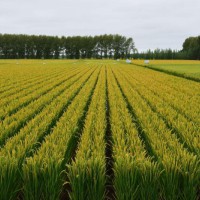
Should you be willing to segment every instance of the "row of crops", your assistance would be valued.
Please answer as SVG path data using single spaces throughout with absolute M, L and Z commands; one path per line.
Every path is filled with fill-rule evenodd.
M 133 63 L 137 65 L 143 66 L 151 69 L 165 73 L 176 76 L 185 78 L 190 80 L 194 80 L 195 81 L 200 82 L 200 64 L 199 60 L 151 60 L 150 59 L 149 64 L 145 64 L 144 61 L 145 60 L 134 60 Z
M 88 199 L 92 200 L 111 199 L 125 200 L 136 199 L 196 200 L 200 198 L 200 83 L 183 79 L 133 65 L 126 65 L 105 61 L 106 62 L 67 61 L 59 66 L 59 61 L 50 63 L 50 67 L 39 64 L 32 68 L 34 61 L 29 61 L 28 66 L 4 66 L 0 71 L 2 75 L 0 91 L 0 200 L 14 200 L 18 199 L 33 200 L 51 200 L 64 199 L 83 200 Z

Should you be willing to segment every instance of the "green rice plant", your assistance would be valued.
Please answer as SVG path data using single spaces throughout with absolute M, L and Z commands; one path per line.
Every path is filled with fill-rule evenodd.
M 77 162 L 72 164 L 72 166 L 69 166 L 69 170 L 68 174 L 71 187 L 72 187 L 72 192 L 68 195 L 70 195 L 70 199 L 76 200 L 77 199 L 88 199 L 88 198 L 92 200 L 103 200 L 105 195 L 105 160 L 101 157 L 95 157 L 97 158 L 92 157 L 88 161 L 87 158 L 82 159 L 82 158 L 78 159 Z
M 76 84 L 76 81 L 80 79 L 83 74 L 85 74 L 85 70 L 83 73 L 77 75 L 71 79 L 65 82 L 58 87 L 55 87 L 55 88 L 51 90 L 51 92 L 46 94 L 42 96 L 38 99 L 32 102 L 28 105 L 20 110 L 16 113 L 12 115 L 7 117 L 2 123 L 0 127 L 0 145 L 3 145 L 8 138 L 16 134 L 21 127 L 29 120 L 32 118 L 44 108 L 46 104 L 52 103 L 50 102 L 59 95 L 62 94 L 65 89 L 69 88 L 74 84 Z
M 42 86 L 47 85 L 51 82 L 53 82 L 56 80 L 62 80 L 62 78 L 66 78 L 66 75 L 64 76 L 65 73 L 58 71 L 53 72 L 55 73 L 48 74 L 48 71 L 46 75 L 47 76 L 41 77 L 38 81 L 34 81 L 32 84 L 25 88 L 20 88 L 21 91 L 18 91 L 14 90 L 12 95 L 12 92 L 11 94 L 7 96 L 7 94 L 5 97 L 1 97 L 2 99 L 1 103 L 0 101 L 0 106 L 7 106 L 13 103 L 16 103 L 16 101 L 12 101 L 12 99 L 18 100 L 19 99 L 25 103 L 31 96 L 31 94 L 37 92 L 37 90 L 41 90 L 42 88 Z M 78 73 L 78 69 L 71 71 L 69 71 L 69 75 L 70 74 L 74 72 L 74 73 Z
M 31 157 L 27 159 L 23 166 L 24 193 L 25 199 L 45 199 L 53 200 L 58 199 L 62 191 L 62 185 L 66 182 L 62 179 L 65 177 L 64 172 L 65 168 L 65 164 L 69 162 L 71 155 L 73 149 L 74 143 L 77 139 L 79 128 L 79 122 L 84 116 L 84 110 L 87 105 L 89 99 L 95 86 L 97 80 L 98 70 L 96 70 L 85 86 L 81 90 L 71 103 L 66 111 L 61 118 L 56 124 L 56 126 L 51 134 L 46 137 L 40 149 Z M 33 169 L 38 170 L 33 173 L 32 172 Z
M 114 170 L 114 185 L 117 199 L 123 200 L 134 199 L 158 199 L 159 197 L 158 185 L 161 171 L 157 164 L 151 161 L 152 160 L 148 157 L 138 132 L 136 124 L 134 124 L 126 104 L 114 78 L 110 70 L 108 70 L 108 94 L 110 102 L 113 102 L 110 104 L 111 118 L 111 126 L 113 141 Z
M 114 185 L 115 187 L 117 199 L 127 200 L 130 199 L 137 199 L 141 190 L 141 182 L 138 180 L 142 180 L 139 178 L 141 178 L 139 170 L 135 164 L 129 162 L 129 158 L 128 161 L 126 158 L 120 157 L 115 161 L 114 169 L 115 177 Z
M 66 192 L 72 200 L 82 199 L 101 200 L 113 196 L 119 200 L 139 199 L 144 200 L 199 200 L 200 174 L 200 142 L 199 138 L 200 108 L 200 87 L 199 83 L 172 76 L 152 70 L 132 65 L 125 65 L 120 62 L 116 63 L 112 61 L 90 61 L 89 65 L 84 61 L 79 61 L 76 66 L 71 64 L 75 61 L 62 61 L 49 61 L 48 65 L 41 67 L 40 61 L 20 61 L 24 64 L 16 67 L 11 64 L 0 68 L 1 77 L 0 82 L 0 192 L 0 200 L 13 200 L 18 199 L 37 200 L 53 200 L 67 198 Z M 110 153 L 106 152 L 109 146 Z M 107 188 L 111 184 L 112 189 Z
M 21 59 L 20 63 L 20 67 L 16 65 L 15 61 L 10 63 L 3 70 L 1 67 L 1 73 L 2 77 L 1 79 L 0 98 L 5 98 L 10 96 L 11 95 L 15 95 L 20 94 L 23 90 L 27 90 L 28 91 L 31 86 L 36 85 L 42 80 L 45 80 L 45 78 L 52 74 L 60 73 L 64 74 L 71 73 L 69 72 L 80 68 L 80 66 L 74 66 L 70 65 L 67 67 L 60 63 L 55 65 L 55 64 L 48 63 L 48 65 L 41 67 L 41 63 L 40 63 L 36 61 L 29 61 L 32 62 L 27 64 L 26 60 L 25 62 L 22 67 L 22 63 L 23 61 Z
M 135 82 L 139 88 L 139 92 L 145 92 L 151 91 L 154 97 L 158 96 L 161 102 L 165 103 L 165 102 L 171 105 L 172 107 L 191 121 L 198 124 L 200 123 L 199 112 L 200 107 L 199 102 L 199 83 L 191 82 L 181 79 L 177 78 L 173 78 L 167 75 L 165 75 L 149 70 L 145 72 L 144 70 L 136 66 L 134 66 L 134 73 L 131 73 L 133 68 L 124 68 L 124 71 L 120 70 L 120 73 L 124 74 L 128 80 L 133 80 L 130 82 Z M 180 87 L 180 85 L 184 85 L 184 87 Z M 163 107 L 164 109 L 164 104 Z
M 1 157 L 0 155 L 0 193 L 1 191 L 0 199 L 3 200 L 12 200 L 16 199 L 17 194 L 18 194 L 22 187 L 22 178 L 20 173 L 17 167 L 18 166 L 17 159 L 10 159 L 10 155 L 7 155 L 7 157 Z
M 3 120 L 7 117 L 14 114 L 15 113 L 32 102 L 38 99 L 42 96 L 48 93 L 50 93 L 57 88 L 61 86 L 66 84 L 68 81 L 70 84 L 70 79 L 73 79 L 73 77 L 79 74 L 81 74 L 81 69 L 80 71 L 74 70 L 67 75 L 62 73 L 54 77 L 48 77 L 48 80 L 44 80 L 39 83 L 35 83 L 34 87 L 28 88 L 18 93 L 14 93 L 17 95 L 12 95 L 8 97 L 2 99 L 1 103 L 0 104 L 0 119 Z M 85 71 L 85 67 L 83 70 Z
M 131 86 L 119 71 L 118 73 L 117 70 L 113 69 L 117 81 L 121 91 L 126 99 L 126 101 L 129 105 L 137 117 L 141 127 L 145 130 L 145 133 L 158 159 L 158 163 L 163 171 L 160 179 L 159 180 L 159 189 L 161 192 L 161 198 L 168 199 L 178 199 L 184 196 L 188 196 L 186 198 L 192 199 L 196 196 L 199 183 L 199 168 L 197 167 L 199 162 L 199 157 L 195 156 L 187 151 L 176 136 L 171 131 L 166 125 L 162 118 L 159 117 L 158 113 L 155 112 L 138 92 L 137 89 L 138 85 Z M 183 185 L 189 185 L 188 188 L 192 188 L 190 196 L 187 187 L 183 187 Z
M 166 102 L 162 100 L 161 95 L 157 96 L 152 92 L 147 89 L 147 88 L 143 86 L 135 87 L 135 83 L 133 86 L 133 81 L 130 82 L 138 93 L 159 115 L 163 120 L 164 117 L 165 124 L 166 122 L 168 126 L 172 128 L 174 132 L 176 132 L 177 136 L 182 143 L 191 151 L 198 155 L 200 150 L 200 141 L 198 137 L 198 133 L 200 132 L 200 126 L 198 126 L 198 122 L 195 123 L 189 120 L 187 117 L 180 113 L 169 104 Z
M 59 115 L 67 104 L 69 104 L 71 100 L 82 87 L 83 83 L 89 78 L 93 70 L 83 75 L 80 79 L 79 82 L 69 88 L 65 89 L 65 91 L 53 101 L 48 105 L 33 119 L 16 135 L 13 137 L 8 139 L 6 144 L 0 151 L 0 156 L 4 161 L 4 165 L 0 165 L 0 169 L 2 170 L 2 174 L 0 184 L 1 188 L 8 188 L 11 190 L 4 193 L 5 197 L 7 194 L 7 198 L 10 198 L 10 195 L 13 195 L 14 191 L 12 185 L 15 185 L 16 189 L 21 191 L 23 182 L 22 177 L 22 166 L 26 157 L 30 156 L 34 153 L 34 149 L 36 149 L 39 145 L 40 147 L 40 143 L 47 132 L 51 132 L 51 128 L 54 122 L 59 116 Z M 12 171 L 10 173 L 9 168 L 10 163 L 13 163 Z M 17 182 L 14 181 L 18 178 Z M 8 179 L 13 181 L 7 181 Z M 14 160 L 15 162 L 11 161 Z
M 140 164 L 140 170 L 142 182 L 141 184 L 140 197 L 142 199 L 158 199 L 160 198 L 160 194 L 159 187 L 160 178 L 162 175 L 163 171 L 159 164 L 156 162 L 146 160 L 145 165 L 144 165 L 142 161 Z
M 69 182 L 73 191 L 70 194 L 70 198 L 74 200 L 88 199 L 95 200 L 100 200 L 104 199 L 105 195 L 106 174 L 105 157 L 105 150 L 106 146 L 105 141 L 106 117 L 106 101 L 105 78 L 105 68 L 103 67 L 100 73 L 96 88 L 95 88 L 94 92 L 84 125 L 84 129 L 80 140 L 77 152 L 75 159 L 70 166 L 68 164 L 68 172 Z

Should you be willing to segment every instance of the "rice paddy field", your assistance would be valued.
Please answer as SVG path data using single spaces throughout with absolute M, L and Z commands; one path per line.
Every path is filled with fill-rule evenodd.
M 200 82 L 196 80 L 187 80 L 190 76 L 200 78 L 200 64 L 196 61 L 155 61 L 152 65 L 165 71 L 158 71 L 144 67 L 142 61 L 132 62 L 136 64 L 127 64 L 123 61 L 105 60 L 0 60 L 0 200 L 15 200 L 19 199 L 28 200 L 101 200 L 105 199 L 130 200 L 200 200 Z M 185 73 L 188 77 L 180 77 L 175 74 L 164 73 L 168 70 L 180 73 Z
M 144 64 L 144 60 L 134 60 L 133 63 L 146 66 L 150 68 L 152 68 L 159 71 L 166 72 L 173 75 L 176 75 L 193 80 L 198 81 L 200 82 L 200 61 L 196 60 L 150 60 L 150 63 L 147 65 Z

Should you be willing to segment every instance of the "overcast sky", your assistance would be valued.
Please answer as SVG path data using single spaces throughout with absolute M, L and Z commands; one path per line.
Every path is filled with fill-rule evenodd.
M 200 0 L 115 0 L 0 0 L 0 33 L 11 33 L 56 35 L 60 36 L 85 35 L 113 34 L 118 33 L 126 36 L 133 37 L 136 47 L 140 52 L 147 49 L 164 48 L 181 49 L 183 41 L 188 37 L 200 35 Z

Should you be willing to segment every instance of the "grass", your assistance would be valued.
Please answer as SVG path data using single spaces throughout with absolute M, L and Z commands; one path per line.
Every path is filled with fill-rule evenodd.
M 178 60 L 173 61 L 165 60 L 150 60 L 150 61 L 149 65 L 145 65 L 143 60 L 134 60 L 133 63 L 146 66 L 153 69 L 164 72 L 168 72 L 175 75 L 180 75 L 180 76 L 194 80 L 200 81 L 200 61 L 188 61 Z

